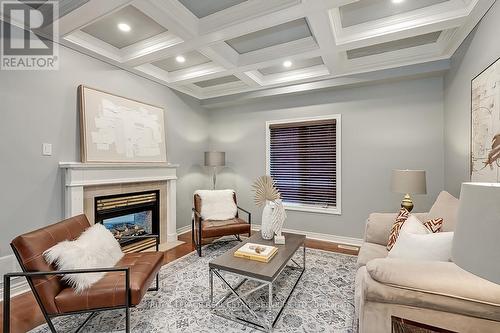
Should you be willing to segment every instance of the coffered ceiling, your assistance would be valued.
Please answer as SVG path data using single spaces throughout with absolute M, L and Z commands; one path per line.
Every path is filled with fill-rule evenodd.
M 321 87 L 338 85 L 339 80 L 361 75 L 413 65 L 430 64 L 450 57 L 495 0 L 177 0 L 60 0 L 62 8 L 69 8 L 58 21 L 61 43 L 104 60 L 202 100 L 218 97 L 266 90 L 279 92 L 281 87 L 306 87 L 305 83 L 321 83 Z

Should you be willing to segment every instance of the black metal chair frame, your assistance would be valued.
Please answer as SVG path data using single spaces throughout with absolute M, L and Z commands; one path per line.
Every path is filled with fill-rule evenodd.
M 202 230 L 201 226 L 204 220 L 201 216 L 200 212 L 199 212 L 194 208 L 192 208 L 193 213 L 192 224 L 192 241 L 196 248 L 199 257 L 203 256 L 202 255 L 201 249 L 202 247 Z M 248 234 L 250 238 L 251 234 L 251 213 L 248 211 L 238 206 L 237 205 L 237 209 L 240 210 L 248 215 L 248 221 L 247 221 L 250 226 L 250 231 Z M 198 232 L 195 236 L 195 221 L 196 217 L 198 221 Z M 234 235 L 238 241 L 242 241 L 239 234 Z M 238 217 L 238 215 L 235 216 Z
M 97 313 L 105 311 L 120 309 L 125 309 L 126 318 L 125 323 L 125 332 L 130 333 L 130 310 L 133 306 L 130 305 L 130 268 L 125 267 L 100 268 L 51 271 L 44 272 L 42 271 L 28 272 L 23 264 L 18 252 L 12 244 L 11 245 L 14 253 L 23 271 L 10 273 L 4 275 L 3 284 L 4 288 L 3 311 L 3 333 L 10 333 L 10 279 L 16 277 L 25 277 L 32 291 L 46 321 L 49 328 L 52 333 L 57 333 L 52 318 L 70 315 L 91 313 L 76 330 L 75 333 L 81 332 L 86 325 Z M 58 314 L 51 314 L 47 313 L 40 296 L 37 291 L 31 278 L 38 276 L 60 275 L 71 274 L 94 273 L 100 272 L 125 272 L 125 304 L 120 306 L 98 308 L 79 311 L 75 311 Z M 147 248 L 155 246 L 158 253 L 159 249 L 159 235 L 141 235 L 139 236 L 128 236 L 120 238 L 122 239 L 139 239 L 156 238 L 155 244 Z M 155 287 L 147 289 L 149 291 L 159 291 L 159 274 L 156 274 L 155 281 Z

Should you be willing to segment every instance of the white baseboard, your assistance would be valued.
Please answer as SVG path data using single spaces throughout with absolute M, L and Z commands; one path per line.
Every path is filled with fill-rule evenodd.
M 360 238 L 356 238 L 320 233 L 312 232 L 299 230 L 289 229 L 284 228 L 282 231 L 285 232 L 300 234 L 305 235 L 308 239 L 312 239 L 322 241 L 331 242 L 339 244 L 343 244 L 351 246 L 360 247 L 364 241 Z M 260 231 L 260 225 L 252 225 L 252 230 L 256 231 Z
M 189 225 L 181 227 L 176 230 L 177 231 L 177 235 L 180 235 L 188 232 L 191 231 L 191 225 Z

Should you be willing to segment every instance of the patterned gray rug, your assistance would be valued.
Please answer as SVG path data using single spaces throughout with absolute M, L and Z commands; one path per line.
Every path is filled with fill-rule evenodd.
M 208 306 L 208 262 L 237 244 L 236 242 L 218 242 L 204 248 L 204 257 L 200 258 L 194 252 L 163 267 L 160 273 L 160 290 L 156 292 L 148 292 L 139 306 L 131 310 L 131 326 L 133 332 L 257 332 L 257 330 L 212 314 Z M 306 270 L 275 327 L 274 332 L 328 332 L 341 333 L 354 332 L 354 281 L 356 269 L 356 258 L 352 256 L 307 248 Z M 103 312 L 95 317 L 85 328 L 84 332 L 119 332 L 124 330 L 124 310 Z M 297 274 L 295 270 L 285 269 L 277 281 L 274 291 L 274 304 L 280 306 L 293 286 Z M 79 316 L 62 317 L 55 321 L 59 332 L 72 332 L 85 317 Z M 267 289 L 264 288 L 248 296 L 247 302 L 259 312 L 265 313 L 265 306 L 258 306 L 267 304 Z M 230 311 L 251 317 L 240 305 L 238 301 L 227 303 L 225 311 Z M 214 277 L 216 299 L 220 297 L 228 290 Z M 50 332 L 45 324 L 31 331 L 35 333 Z M 242 293 L 255 287 L 251 282 L 246 282 L 241 289 Z M 235 284 L 238 280 L 228 274 L 223 277 Z M 299 254 L 296 259 L 301 263 Z

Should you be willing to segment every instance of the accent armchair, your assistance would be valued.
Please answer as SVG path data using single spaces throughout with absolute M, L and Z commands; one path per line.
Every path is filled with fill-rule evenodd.
M 229 219 L 221 220 L 205 219 L 201 213 L 202 211 L 203 201 L 200 195 L 195 193 L 194 196 L 194 203 L 192 223 L 192 239 L 200 258 L 202 254 L 201 248 L 203 239 L 220 237 L 234 235 L 241 242 L 240 234 L 246 234 L 251 235 L 251 213 L 237 205 L 236 195 L 233 191 L 233 196 L 234 204 L 236 204 L 236 213 L 234 217 Z M 239 217 L 238 210 L 247 214 L 247 222 Z
M 91 225 L 84 214 L 60 222 L 16 237 L 12 242 L 11 246 L 23 272 L 11 273 L 4 275 L 4 293 L 3 332 L 9 333 L 10 329 L 10 279 L 16 277 L 25 277 L 38 303 L 51 332 L 56 332 L 52 319 L 60 316 L 84 313 L 91 313 L 77 329 L 78 333 L 98 312 L 116 309 L 125 309 L 126 314 L 125 331 L 130 333 L 130 308 L 138 305 L 145 294 L 149 290 L 158 290 L 158 274 L 163 261 L 163 253 L 158 252 L 158 239 L 157 235 L 139 236 L 132 236 L 126 238 L 156 238 L 156 252 L 128 253 L 113 267 L 98 268 L 94 269 L 57 270 L 46 262 L 42 255 L 44 251 L 62 241 L 75 239 Z M 94 272 L 107 272 L 102 278 L 82 293 L 76 293 L 74 289 L 68 286 L 61 280 L 61 276 L 67 274 L 80 274 Z M 148 289 L 155 279 L 156 287 Z

